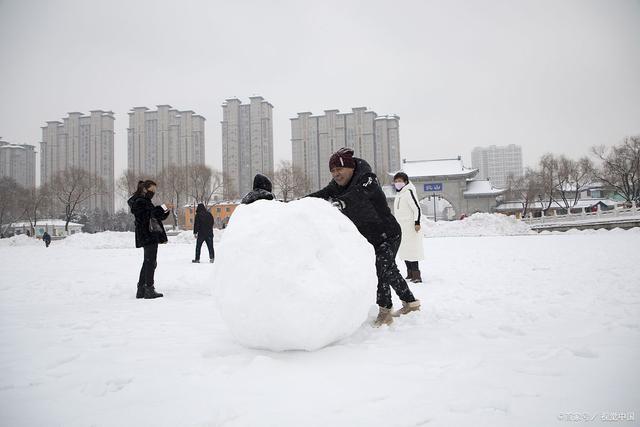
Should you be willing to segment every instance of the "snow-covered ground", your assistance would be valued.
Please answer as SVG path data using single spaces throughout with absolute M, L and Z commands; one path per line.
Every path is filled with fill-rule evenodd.
M 212 296 L 211 263 L 192 265 L 193 247 L 189 234 L 174 237 L 159 249 L 157 287 L 166 297 L 155 300 L 135 300 L 135 288 L 142 252 L 133 248 L 132 233 L 84 235 L 53 242 L 50 248 L 23 237 L 0 240 L 0 425 L 13 426 L 432 426 L 541 426 L 579 424 L 577 416 L 596 417 L 589 425 L 603 425 L 601 414 L 633 412 L 637 421 L 614 424 L 635 426 L 640 418 L 640 256 L 640 229 L 588 232 L 476 237 L 435 237 L 425 239 L 426 262 L 421 263 L 425 283 L 410 286 L 423 303 L 422 311 L 396 320 L 392 326 L 374 330 L 366 324 L 346 339 L 314 352 L 273 352 L 248 349 L 237 344 L 220 318 Z M 452 236 L 478 234 L 464 229 L 438 232 Z M 239 261 L 238 274 L 251 267 Z M 436 227 L 462 227 L 463 221 Z M 216 249 L 225 246 L 217 235 Z M 369 321 L 376 311 L 373 300 Z M 493 228 L 509 230 L 505 224 Z

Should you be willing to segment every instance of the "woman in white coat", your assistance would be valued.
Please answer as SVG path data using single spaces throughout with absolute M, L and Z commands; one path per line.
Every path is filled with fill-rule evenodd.
M 400 247 L 397 255 L 400 259 L 404 260 L 407 267 L 407 279 L 415 283 L 422 283 L 421 274 L 419 268 L 419 261 L 424 260 L 423 241 L 423 236 L 420 230 L 421 209 L 418 201 L 415 187 L 409 180 L 408 176 L 403 172 L 397 172 L 394 177 L 394 187 L 398 193 L 395 198 L 394 209 L 394 215 L 401 227 L 402 233 L 402 237 Z

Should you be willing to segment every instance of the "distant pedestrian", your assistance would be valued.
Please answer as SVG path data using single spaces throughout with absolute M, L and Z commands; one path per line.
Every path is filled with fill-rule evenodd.
M 419 269 L 419 261 L 424 259 L 423 239 L 420 222 L 421 216 L 421 209 L 417 199 L 417 194 L 415 186 L 410 181 L 407 175 L 403 172 L 397 172 L 394 177 L 394 187 L 397 192 L 394 203 L 394 215 L 400 226 L 402 231 L 402 237 L 397 257 L 405 261 L 407 269 L 407 279 L 415 283 L 422 283 L 421 273 Z
M 350 148 L 342 148 L 330 157 L 329 168 L 333 178 L 325 188 L 308 195 L 308 197 L 316 197 L 328 200 L 353 222 L 358 230 L 375 249 L 375 263 L 378 280 L 376 301 L 379 307 L 379 312 L 373 326 L 378 327 L 384 324 L 391 324 L 394 318 L 420 309 L 420 301 L 415 298 L 399 271 L 395 262 L 396 255 L 401 241 L 401 230 L 386 201 L 386 197 L 368 163 L 363 159 L 353 157 L 354 151 Z M 391 287 L 402 301 L 402 308 L 392 313 L 392 304 Z
M 47 231 L 45 231 L 42 237 L 42 239 L 48 248 L 51 242 L 51 237 Z
M 265 176 L 261 174 L 256 174 L 254 178 L 253 185 L 253 190 L 248 193 L 244 196 L 242 200 L 242 204 L 250 204 L 258 200 L 273 200 L 276 198 L 272 192 L 272 184 L 270 180 Z
M 196 246 L 195 259 L 191 261 L 194 263 L 199 263 L 200 259 L 201 247 L 203 243 L 206 243 L 209 253 L 210 264 L 214 262 L 213 231 L 214 220 L 212 214 L 206 209 L 204 204 L 200 203 L 197 207 L 196 212 L 193 231 L 195 236 L 197 237 Z
M 165 205 L 154 206 L 151 200 L 156 192 L 157 186 L 153 180 L 138 181 L 138 187 L 136 191 L 128 201 L 128 205 L 135 217 L 135 239 L 137 248 L 144 247 L 144 260 L 139 276 L 136 298 L 152 299 L 162 297 L 162 293 L 156 292 L 154 286 L 154 275 L 157 264 L 157 257 L 158 245 L 168 241 L 162 222 L 168 217 L 170 212 Z

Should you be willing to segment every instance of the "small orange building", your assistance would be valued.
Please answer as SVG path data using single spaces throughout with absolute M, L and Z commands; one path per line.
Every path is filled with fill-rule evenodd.
M 237 206 L 241 203 L 238 199 L 233 201 L 223 201 L 211 204 L 208 205 L 208 209 L 214 218 L 214 228 L 222 229 L 226 227 L 232 214 Z M 197 205 L 189 205 L 184 207 L 184 228 L 192 231 L 195 218 L 195 212 Z

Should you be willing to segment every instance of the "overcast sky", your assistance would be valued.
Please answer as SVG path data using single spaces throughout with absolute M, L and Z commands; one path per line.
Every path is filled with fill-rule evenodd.
M 0 135 L 8 142 L 39 145 L 41 130 L 47 120 L 61 120 L 69 111 L 111 110 L 116 113 L 115 131 L 116 175 L 126 168 L 128 111 L 133 107 L 169 104 L 178 109 L 190 109 L 205 117 L 207 165 L 221 168 L 221 102 L 232 96 L 247 102 L 249 96 L 260 95 L 273 104 L 275 160 L 291 159 L 290 118 L 305 110 L 318 114 L 329 108 L 347 111 L 362 105 L 380 114 L 399 114 L 401 155 L 409 160 L 462 156 L 468 165 L 473 146 L 521 144 L 526 165 L 533 165 L 544 152 L 563 153 L 575 158 L 586 154 L 592 145 L 619 143 L 625 135 L 640 134 L 640 0 L 458 1 L 170 1 L 62 1 L 0 0 Z

